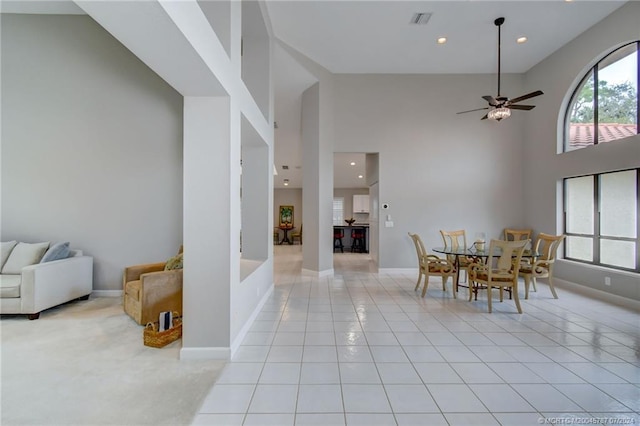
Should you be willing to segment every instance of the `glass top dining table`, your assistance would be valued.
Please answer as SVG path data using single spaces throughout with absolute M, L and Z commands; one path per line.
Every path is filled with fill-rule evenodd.
M 489 249 L 487 248 L 484 250 L 478 250 L 474 247 L 470 248 L 458 247 L 459 248 L 445 247 L 438 247 L 431 249 L 435 252 L 448 255 L 459 256 L 466 256 L 480 258 L 484 258 L 489 257 L 490 253 Z M 528 249 L 524 251 L 522 257 L 529 258 L 533 258 L 537 257 L 541 254 Z M 501 250 L 497 249 L 494 255 L 497 256 L 501 255 Z
M 475 261 L 479 259 L 485 259 L 480 261 L 485 262 L 490 255 L 490 251 L 488 247 L 483 250 L 479 250 L 472 246 L 471 248 L 467 247 L 460 247 L 456 248 L 450 247 L 438 247 L 431 249 L 435 252 L 443 254 L 455 256 L 454 264 L 455 268 L 454 287 L 455 285 L 455 292 L 459 286 L 464 287 L 468 287 L 465 285 L 460 285 L 460 256 L 471 258 Z M 522 258 L 532 258 L 534 259 L 541 254 L 530 249 L 528 249 L 523 252 Z M 497 248 L 493 255 L 496 256 L 501 256 L 501 249 Z

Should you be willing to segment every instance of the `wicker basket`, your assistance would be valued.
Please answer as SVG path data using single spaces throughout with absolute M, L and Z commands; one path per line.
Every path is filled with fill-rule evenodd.
M 156 348 L 161 348 L 181 338 L 182 334 L 182 319 L 177 312 L 174 312 L 173 323 L 173 327 L 164 331 L 158 331 L 159 327 L 159 322 L 154 323 L 150 322 L 144 327 L 143 335 L 144 345 Z

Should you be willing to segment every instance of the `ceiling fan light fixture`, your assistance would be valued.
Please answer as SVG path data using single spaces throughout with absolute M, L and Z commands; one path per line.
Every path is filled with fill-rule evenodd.
M 507 118 L 511 116 L 511 110 L 508 108 L 502 107 L 498 107 L 500 108 L 495 108 L 489 111 L 487 115 L 487 118 L 498 121 Z

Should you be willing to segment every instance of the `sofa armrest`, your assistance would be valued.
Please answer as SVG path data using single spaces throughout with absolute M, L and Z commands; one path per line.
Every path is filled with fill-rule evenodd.
M 153 263 L 137 265 L 125 267 L 123 274 L 123 290 L 127 282 L 141 279 L 141 275 L 147 273 L 163 271 L 166 264 L 166 262 L 161 262 L 157 263 Z
M 70 258 L 27 266 L 22 269 L 21 295 L 22 313 L 36 313 L 49 308 L 91 294 L 93 287 L 93 256 L 76 256 Z

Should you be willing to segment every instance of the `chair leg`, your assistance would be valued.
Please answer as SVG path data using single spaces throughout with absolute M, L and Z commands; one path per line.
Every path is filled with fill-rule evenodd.
M 513 288 L 513 298 L 515 302 L 518 312 L 518 313 L 522 314 L 522 309 L 520 304 L 517 286 L 517 283 Z
M 552 294 L 555 299 L 558 299 L 558 297 L 553 284 L 552 276 L 550 275 L 548 278 L 549 287 L 550 287 Z
M 427 274 L 425 274 L 424 285 L 422 293 L 422 297 L 424 297 L 426 294 L 429 282 L 429 275 Z
M 414 291 L 418 290 L 419 287 L 422 279 L 423 275 L 421 268 L 419 266 L 419 274 L 418 279 L 416 285 L 414 289 Z
M 530 276 L 528 275 L 523 275 L 524 282 L 525 288 L 525 299 L 528 299 L 530 282 Z
M 504 287 L 500 286 L 499 289 L 500 302 L 503 302 L 503 299 Z
M 488 312 L 491 313 L 492 313 L 492 289 L 491 285 L 488 284 L 487 286 L 487 290 L 488 308 Z
M 448 275 L 442 277 L 443 281 L 443 287 L 445 287 L 445 292 L 446 290 L 446 283 L 448 280 L 450 276 Z M 452 282 L 452 290 L 454 298 L 455 299 L 457 299 L 457 295 L 454 286 L 455 288 L 455 283 Z
M 537 292 L 536 279 L 537 278 L 533 277 L 532 278 L 533 291 Z

